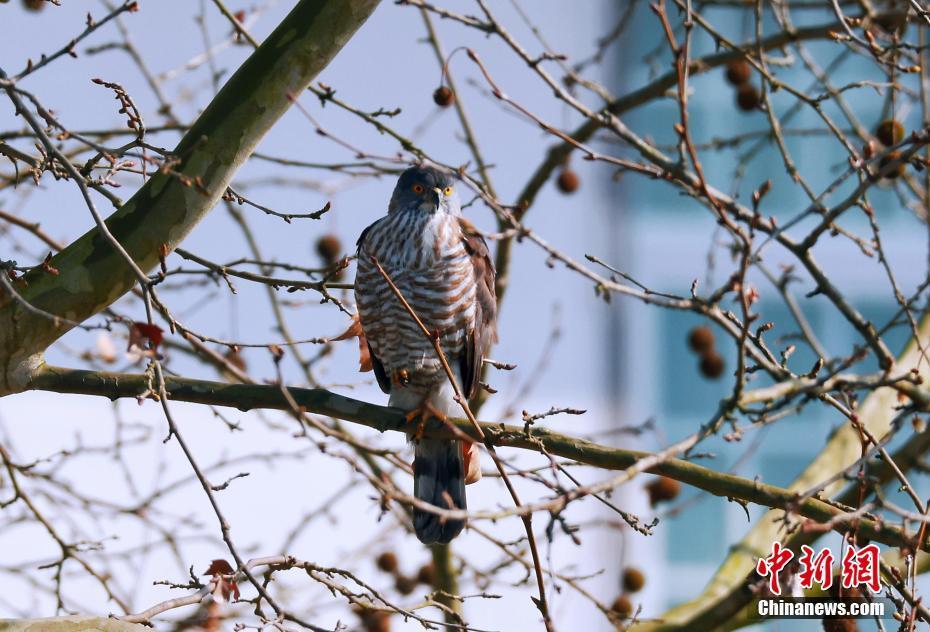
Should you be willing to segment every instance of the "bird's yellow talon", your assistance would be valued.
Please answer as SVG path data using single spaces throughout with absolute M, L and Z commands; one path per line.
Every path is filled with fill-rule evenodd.
M 415 440 L 419 440 L 422 436 L 425 425 L 430 419 L 436 419 L 443 423 L 447 420 L 447 416 L 433 405 L 427 398 L 418 407 L 405 414 L 406 422 L 411 423 L 417 420 L 417 427 L 413 434 Z

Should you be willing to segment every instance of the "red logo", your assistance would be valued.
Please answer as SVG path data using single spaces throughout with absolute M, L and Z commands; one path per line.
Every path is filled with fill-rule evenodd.
M 842 587 L 847 589 L 856 588 L 864 584 L 874 593 L 879 593 L 881 589 L 880 581 L 879 550 L 875 543 L 859 548 L 851 545 L 846 547 L 840 568 Z M 802 545 L 799 559 L 800 569 L 798 574 L 799 582 L 802 589 L 811 589 L 816 585 L 827 591 L 833 585 L 833 566 L 835 558 L 831 551 L 825 548 L 818 552 L 806 545 Z M 770 555 L 760 558 L 757 563 L 756 571 L 760 576 L 769 578 L 769 589 L 773 595 L 781 595 L 779 574 L 794 557 L 794 553 L 777 542 L 773 542 Z
M 804 589 L 811 589 L 816 582 L 824 590 L 830 589 L 833 582 L 833 574 L 832 569 L 834 557 L 830 549 L 822 549 L 815 557 L 813 548 L 806 545 L 801 545 L 802 554 L 799 560 L 802 569 L 799 574 L 800 586 Z
M 864 583 L 874 594 L 880 592 L 879 566 L 879 550 L 876 544 L 870 544 L 857 550 L 854 546 L 849 546 L 844 554 L 842 564 L 842 587 L 847 588 L 855 588 Z
M 772 544 L 772 552 L 768 557 L 760 558 L 757 564 L 756 570 L 759 575 L 764 577 L 769 576 L 769 588 L 773 595 L 781 595 L 781 589 L 778 574 L 791 560 L 795 556 L 791 550 L 783 548 L 781 544 L 777 541 Z

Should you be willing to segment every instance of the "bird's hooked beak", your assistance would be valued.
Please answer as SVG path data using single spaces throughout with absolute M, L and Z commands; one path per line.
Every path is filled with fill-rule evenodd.
M 440 209 L 442 206 L 443 194 L 441 189 L 435 186 L 432 190 L 435 192 L 436 196 L 434 200 L 432 206 L 434 210 Z

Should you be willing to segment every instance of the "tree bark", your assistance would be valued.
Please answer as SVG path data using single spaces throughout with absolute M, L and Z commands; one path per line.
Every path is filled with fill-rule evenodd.
M 151 628 L 141 625 L 106 617 L 78 616 L 31 619 L 0 619 L 0 632 L 81 632 L 88 631 L 111 632 L 151 632 Z
M 179 161 L 169 173 L 155 173 L 126 203 L 105 221 L 109 230 L 142 270 L 148 271 L 158 263 L 160 252 L 173 250 L 220 199 L 233 175 L 296 97 L 333 58 L 378 5 L 379 0 L 302 0 L 226 83 L 172 152 Z M 60 271 L 57 277 L 38 269 L 14 282 L 17 293 L 33 307 L 78 323 L 106 308 L 130 290 L 137 280 L 128 264 L 96 228 L 75 241 L 53 258 L 50 264 Z M 23 390 L 30 373 L 41 364 L 37 356 L 71 328 L 70 324 L 31 313 L 22 302 L 0 290 L 0 395 Z

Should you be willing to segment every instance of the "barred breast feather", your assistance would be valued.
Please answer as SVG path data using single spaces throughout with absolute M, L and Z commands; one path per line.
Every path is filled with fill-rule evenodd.
M 445 213 L 425 213 L 412 209 L 391 213 L 371 225 L 359 238 L 358 267 L 355 292 L 360 321 L 370 346 L 373 363 L 382 391 L 391 392 L 390 376 L 394 370 L 407 369 L 412 387 L 430 387 L 445 377 L 432 345 L 394 294 L 370 259 L 377 260 L 430 332 L 439 332 L 443 352 L 450 363 L 458 363 L 466 396 L 474 395 L 481 360 L 494 335 L 493 269 L 484 242 L 463 218 Z

